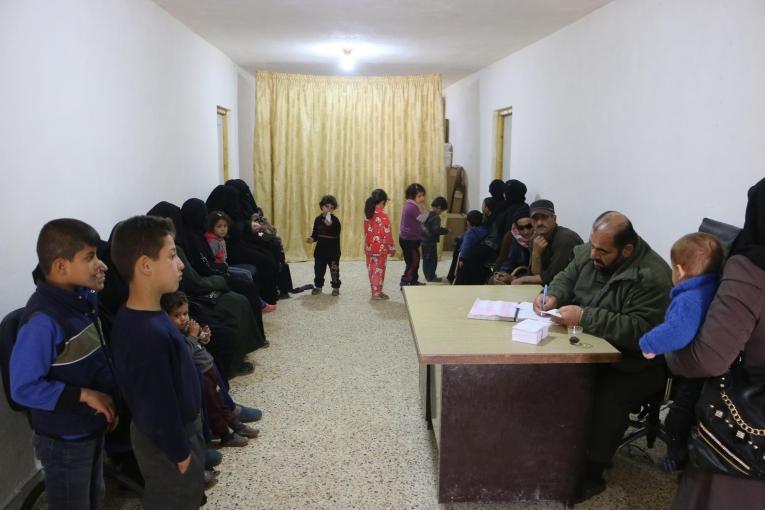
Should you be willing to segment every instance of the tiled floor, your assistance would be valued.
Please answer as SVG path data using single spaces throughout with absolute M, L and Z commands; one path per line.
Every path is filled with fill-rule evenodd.
M 417 362 L 403 300 L 397 285 L 403 266 L 401 262 L 389 263 L 386 290 L 392 300 L 371 302 L 364 262 L 342 262 L 341 269 L 342 287 L 340 296 L 300 294 L 279 303 L 277 312 L 265 316 L 270 347 L 250 355 L 256 366 L 255 373 L 232 381 L 234 400 L 264 409 L 260 437 L 244 448 L 225 448 L 219 484 L 208 492 L 208 508 L 217 510 L 242 509 L 561 509 L 558 502 L 535 502 L 438 505 L 436 494 L 436 455 L 431 434 L 426 430 L 419 403 Z M 676 484 L 674 477 L 662 473 L 654 464 L 662 452 L 653 451 L 650 459 L 620 451 L 609 475 L 609 490 L 576 508 L 587 509 L 665 509 L 669 506 Z M 110 486 L 106 508 L 110 510 L 140 508 L 139 501 Z M 295 287 L 312 282 L 313 262 L 291 264 Z M 445 274 L 445 259 L 438 269 Z

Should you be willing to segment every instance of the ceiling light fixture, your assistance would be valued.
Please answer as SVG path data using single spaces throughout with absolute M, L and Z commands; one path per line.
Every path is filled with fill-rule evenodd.
M 355 68 L 355 63 L 354 59 L 351 54 L 353 49 L 343 48 L 342 50 L 342 54 L 339 61 L 339 67 L 344 71 L 351 71 Z

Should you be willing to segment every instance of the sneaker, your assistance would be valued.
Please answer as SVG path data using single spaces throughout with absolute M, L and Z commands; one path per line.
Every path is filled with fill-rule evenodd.
M 322 293 L 322 288 L 320 287 L 316 287 L 312 289 L 311 294 L 314 295 L 318 295 Z
M 236 405 L 234 412 L 240 422 L 245 423 L 254 422 L 260 420 L 262 416 L 262 411 L 258 408 Z
M 382 297 L 382 294 L 374 294 L 371 296 L 371 300 L 383 300 L 386 299 Z
M 240 375 L 246 375 L 251 373 L 254 372 L 254 367 L 253 363 L 246 361 L 242 361 L 239 366 L 237 370 Z
M 262 307 L 262 313 L 270 313 L 276 311 L 277 307 L 276 305 L 266 304 L 266 305 Z
M 234 430 L 237 435 L 252 439 L 258 437 L 259 433 L 258 429 L 251 427 L 241 422 Z
M 208 448 L 206 451 L 205 460 L 205 468 L 209 470 L 221 463 L 223 456 L 220 452 Z
M 332 291 L 332 296 L 339 296 L 340 293 L 339 288 L 333 288 Z
M 215 485 L 218 481 L 218 471 L 210 470 L 204 470 L 204 479 L 205 489 L 208 489 Z
M 230 435 L 225 438 L 221 438 L 220 443 L 220 447 L 242 447 L 248 445 L 248 439 L 235 433 L 230 433 Z
M 390 299 L 390 297 L 386 294 L 381 292 L 379 295 L 379 299 L 386 300 Z

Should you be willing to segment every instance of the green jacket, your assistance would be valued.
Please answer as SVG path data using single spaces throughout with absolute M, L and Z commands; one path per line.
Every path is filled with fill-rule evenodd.
M 623 353 L 622 360 L 615 365 L 625 371 L 638 371 L 653 363 L 663 363 L 662 356 L 652 360 L 643 359 L 638 341 L 643 334 L 662 322 L 669 303 L 672 284 L 670 266 L 640 237 L 632 254 L 612 276 L 608 276 L 596 270 L 590 258 L 590 242 L 574 248 L 574 260 L 554 278 L 548 289 L 548 294 L 557 298 L 559 307 L 571 304 L 583 307 L 581 323 L 585 332 L 604 338 Z

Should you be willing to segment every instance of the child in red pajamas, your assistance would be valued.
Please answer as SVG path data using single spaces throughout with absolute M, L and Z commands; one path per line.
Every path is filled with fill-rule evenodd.
M 383 210 L 389 198 L 383 189 L 375 189 L 366 201 L 365 208 L 366 219 L 364 223 L 366 260 L 370 282 L 373 300 L 384 300 L 390 297 L 382 292 L 386 267 L 387 257 L 395 254 L 395 246 L 391 230 L 390 219 Z

